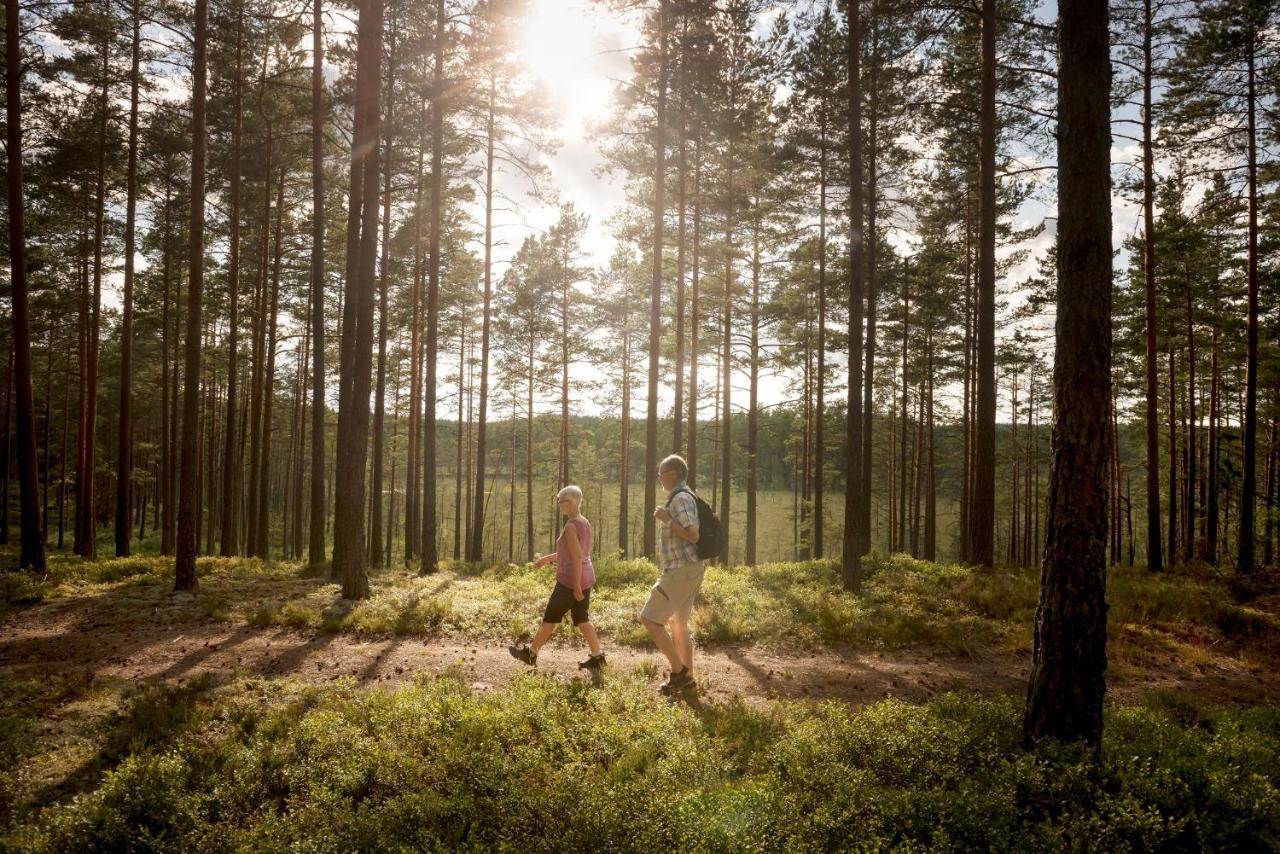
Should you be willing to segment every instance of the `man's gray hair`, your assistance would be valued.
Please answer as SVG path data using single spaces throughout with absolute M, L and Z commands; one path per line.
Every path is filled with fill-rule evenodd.
M 687 479 L 688 473 L 688 466 L 685 460 L 682 456 L 676 454 L 672 454 L 663 459 L 659 465 L 659 470 L 668 469 L 673 470 L 679 474 L 681 480 Z
M 573 485 L 567 485 L 558 492 L 556 498 L 557 502 L 567 499 L 574 500 L 581 504 L 583 497 L 583 492 L 580 487 Z

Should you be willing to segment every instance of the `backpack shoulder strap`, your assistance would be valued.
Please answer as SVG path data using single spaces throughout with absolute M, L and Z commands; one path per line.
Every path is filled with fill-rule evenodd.
M 695 498 L 695 502 L 697 501 L 697 497 L 695 493 L 686 486 L 684 486 L 671 492 L 668 497 L 664 506 L 668 508 L 676 496 L 682 492 L 687 492 Z

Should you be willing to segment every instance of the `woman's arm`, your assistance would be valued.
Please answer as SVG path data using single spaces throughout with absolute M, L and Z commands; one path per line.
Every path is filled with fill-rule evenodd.
M 583 594 L 581 581 L 582 571 L 582 552 L 575 524 L 571 522 L 566 524 L 565 530 L 566 544 L 568 548 L 571 562 L 573 567 L 573 577 L 574 581 L 573 588 L 576 599 L 581 600 Z

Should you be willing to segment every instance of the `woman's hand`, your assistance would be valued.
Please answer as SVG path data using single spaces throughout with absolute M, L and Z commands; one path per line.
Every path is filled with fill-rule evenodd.
M 573 594 L 576 601 L 581 602 L 584 598 L 584 593 L 580 586 L 573 589 Z
M 653 516 L 657 521 L 664 523 L 669 523 L 672 517 L 667 507 L 659 507 L 655 509 Z
M 556 556 L 553 552 L 552 554 L 545 555 L 538 558 L 532 564 L 534 568 L 541 568 L 550 563 L 555 562 Z

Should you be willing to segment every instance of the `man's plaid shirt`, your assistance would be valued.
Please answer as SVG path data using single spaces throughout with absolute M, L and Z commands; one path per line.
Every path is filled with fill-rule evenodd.
M 659 559 L 661 571 L 666 572 L 683 565 L 698 562 L 696 543 L 687 542 L 672 533 L 668 524 L 662 524 L 659 533 Z M 668 507 L 672 519 L 686 529 L 698 526 L 697 504 L 692 493 L 682 480 L 674 489 Z

